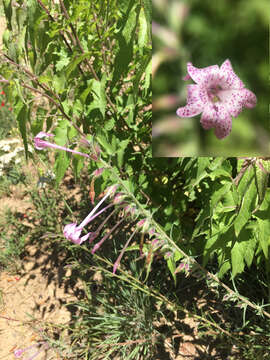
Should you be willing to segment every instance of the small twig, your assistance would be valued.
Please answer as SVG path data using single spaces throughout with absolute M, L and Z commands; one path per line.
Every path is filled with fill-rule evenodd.
M 61 104 L 57 103 L 52 97 L 43 92 L 28 85 L 23 82 L 21 82 L 21 85 L 26 88 L 34 92 L 36 92 L 40 94 L 50 100 L 60 111 L 63 115 L 74 127 L 79 132 L 82 137 L 85 137 L 85 135 L 77 125 L 78 124 L 74 123 L 72 119 L 67 115 L 63 109 Z
M 98 21 L 95 11 L 93 11 L 94 21 L 95 19 L 95 24 L 98 36 L 101 42 L 101 50 L 104 66 L 106 70 L 107 76 L 108 74 L 108 72 L 105 55 L 103 48 L 104 47 L 105 47 L 103 42 L 100 29 L 98 23 Z
M 100 348 L 115 346 L 119 346 L 135 344 L 144 343 L 149 341 L 149 339 L 139 339 L 137 340 L 131 340 L 124 342 L 117 343 L 105 344 L 98 345 L 95 347 Z
M 56 21 L 50 13 L 48 9 L 46 7 L 42 2 L 41 0 L 37 0 L 37 1 L 39 4 L 47 14 L 48 16 L 51 21 L 56 22 Z M 63 31 L 61 29 L 59 32 L 63 39 L 67 47 L 72 54 L 73 52 L 71 45 L 68 42 L 65 36 Z M 76 42 L 72 35 L 73 34 L 68 33 L 68 34 L 70 37 L 73 44 L 74 45 L 76 45 Z M 85 75 L 80 65 L 80 63 L 78 66 L 80 71 L 83 76 L 85 76 Z
M 70 21 L 70 26 L 73 34 L 76 40 L 78 46 L 83 54 L 85 54 L 85 52 L 78 37 L 77 33 L 72 23 Z M 95 80 L 100 81 L 92 65 L 88 59 L 86 57 L 85 60 L 89 69 L 95 79 Z M 61 7 L 67 20 L 69 20 L 69 16 L 66 9 L 64 4 L 62 0 L 59 0 Z M 108 102 L 116 115 L 117 113 L 117 111 L 115 106 L 112 102 L 110 98 L 107 94 L 105 94 Z
M 1 318 L 11 321 L 21 322 L 21 320 L 14 319 L 0 315 L 0 319 Z
M 48 86 L 39 82 L 37 77 L 26 68 L 18 64 L 8 57 L 7 55 L 0 52 L 1 55 L 5 57 L 8 62 L 15 66 L 21 71 L 25 72 L 32 81 L 37 82 L 35 83 L 45 91 L 49 91 L 59 102 L 57 102 L 49 95 L 31 86 L 26 84 L 22 81 L 20 85 L 34 92 L 36 92 L 47 98 L 49 100 L 56 106 L 67 120 L 74 126 L 81 136 L 85 138 L 85 135 L 80 129 L 66 113 L 63 108 L 59 97 L 58 94 L 54 93 Z M 9 82 L 9 81 L 3 78 L 5 82 Z

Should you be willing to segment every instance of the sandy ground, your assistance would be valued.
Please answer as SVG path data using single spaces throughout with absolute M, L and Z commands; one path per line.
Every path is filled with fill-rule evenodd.
M 26 248 L 26 254 L 21 265 L 19 274 L 10 274 L 3 270 L 0 276 L 0 359 L 14 359 L 14 349 L 22 349 L 36 344 L 43 339 L 42 334 L 42 330 L 50 328 L 53 330 L 55 325 L 68 324 L 72 315 L 66 306 L 66 304 L 77 299 L 75 293 L 79 291 L 77 283 L 74 288 L 69 282 L 70 269 L 61 264 L 61 259 L 55 258 L 55 254 L 46 252 L 47 250 L 28 245 Z M 23 209 L 29 207 L 29 203 L 24 201 L 13 198 L 1 198 L 1 211 L 8 206 L 13 210 L 17 208 Z M 53 350 L 44 348 L 41 352 L 35 359 L 42 360 L 63 359 Z M 33 348 L 26 351 L 22 359 L 26 359 L 38 351 L 38 347 L 34 346 Z
M 65 260 L 53 249 L 46 249 L 46 241 L 42 239 L 39 244 L 34 245 L 26 244 L 24 257 L 14 268 L 19 270 L 15 271 L 12 265 L 10 273 L 3 269 L 0 273 L 0 359 L 15 359 L 14 350 L 26 348 L 33 345 L 20 359 L 27 359 L 39 350 L 38 343 L 44 340 L 44 330 L 52 339 L 57 334 L 61 334 L 61 339 L 65 344 L 67 334 L 61 332 L 58 326 L 69 323 L 71 318 L 71 308 L 65 304 L 78 299 L 79 283 L 72 284 L 70 280 L 71 270 L 66 265 Z M 1 197 L 0 202 L 0 211 L 1 223 L 5 218 L 4 213 L 8 208 L 14 213 L 28 213 L 31 204 L 23 189 L 23 185 L 19 184 L 11 187 L 10 193 Z M 35 359 L 42 360 L 65 359 L 65 357 L 60 357 L 58 353 L 51 348 L 47 349 L 43 346 L 40 353 Z M 33 175 L 32 180 L 35 184 L 37 180 Z M 31 168 L 31 174 L 35 173 Z
M 13 275 L 3 272 L 0 276 L 1 302 L 0 313 L 0 342 L 1 346 L 0 351 L 0 359 L 14 359 L 14 349 L 23 349 L 32 345 L 37 345 L 38 341 L 42 341 L 42 329 L 48 326 L 48 322 L 55 324 L 66 324 L 70 319 L 70 314 L 64 305 L 67 301 L 72 299 L 72 293 L 65 293 L 64 287 L 56 286 L 56 282 L 52 281 L 48 285 L 48 277 L 43 275 L 46 266 L 34 268 L 37 262 L 31 261 L 31 255 L 29 261 L 25 264 L 25 272 L 19 276 Z M 50 349 L 45 349 L 35 359 L 60 359 L 57 353 Z M 37 352 L 39 346 L 35 346 L 25 353 L 25 359 Z M 40 261 L 45 260 L 41 256 Z M 29 249 L 30 253 L 34 249 Z

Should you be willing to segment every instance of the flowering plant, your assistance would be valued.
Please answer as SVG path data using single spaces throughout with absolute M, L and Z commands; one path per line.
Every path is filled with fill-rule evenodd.
M 192 117 L 202 113 L 200 122 L 203 128 L 207 130 L 213 128 L 215 129 L 215 134 L 218 139 L 222 139 L 228 136 L 232 128 L 232 116 L 236 117 L 240 114 L 244 107 L 252 108 L 256 105 L 257 101 L 255 94 L 249 90 L 245 88 L 243 83 L 239 77 L 234 73 L 230 60 L 226 59 L 219 69 L 218 65 L 214 65 L 201 69 L 197 68 L 190 63 L 187 64 L 188 75 L 184 77 L 184 80 L 192 79 L 196 84 L 187 85 L 187 105 L 183 107 L 178 108 L 176 113 L 180 117 Z

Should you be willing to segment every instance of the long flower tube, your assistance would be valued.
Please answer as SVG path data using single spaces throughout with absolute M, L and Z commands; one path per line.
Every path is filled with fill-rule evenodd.
M 35 136 L 34 141 L 34 145 L 37 150 L 42 150 L 47 147 L 57 149 L 62 150 L 80 155 L 85 157 L 89 158 L 91 157 L 87 154 L 77 151 L 52 143 L 49 142 L 45 140 L 41 140 L 45 137 L 53 137 L 54 135 L 49 133 L 41 132 L 40 132 Z
M 98 250 L 103 243 L 111 234 L 125 219 L 126 218 L 122 218 L 121 220 L 117 222 L 111 230 L 96 244 L 94 246 L 91 252 L 93 254 Z
M 119 266 L 121 260 L 125 251 L 129 244 L 132 239 L 138 231 L 138 229 L 136 229 L 131 235 L 124 246 L 119 255 L 117 259 L 114 264 L 113 269 L 113 273 L 114 275 L 116 271 Z
M 42 351 L 48 349 L 48 343 L 44 341 L 45 342 L 39 342 L 28 347 L 23 349 L 18 349 L 14 351 L 14 355 L 16 358 L 20 358 L 23 354 L 25 352 L 33 348 L 37 348 L 40 344 L 41 346 L 41 347 L 34 355 L 30 356 L 27 360 L 32 360 L 38 356 Z
M 77 223 L 73 223 L 67 224 L 64 228 L 63 232 L 65 237 L 69 240 L 79 245 L 85 241 L 90 237 L 90 241 L 91 241 L 96 237 L 95 233 L 90 232 L 85 235 L 81 237 L 81 233 L 84 227 L 96 217 L 106 210 L 107 209 L 112 205 L 110 204 L 104 208 L 96 214 L 95 214 L 97 210 L 106 199 L 116 191 L 118 185 L 113 185 L 108 188 L 105 195 L 92 210 L 86 218 L 82 221 L 80 225 L 77 226 Z
M 114 214 L 118 209 L 116 207 L 103 221 L 94 232 L 91 236 L 89 242 L 90 243 L 98 236 L 103 227 Z M 110 206 L 114 206 L 114 204 L 110 204 Z

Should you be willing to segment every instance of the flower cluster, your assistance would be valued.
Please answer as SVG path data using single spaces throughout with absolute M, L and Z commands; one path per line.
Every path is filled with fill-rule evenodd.
M 102 245 L 107 238 L 120 226 L 122 222 L 128 218 L 132 221 L 135 221 L 141 215 L 135 204 L 127 200 L 128 196 L 124 191 L 116 192 L 119 185 L 118 184 L 108 187 L 104 192 L 100 201 L 93 208 L 82 222 L 78 226 L 76 222 L 70 223 L 64 226 L 63 231 L 64 237 L 75 244 L 80 245 L 88 240 L 90 244 L 96 239 L 104 226 L 113 214 L 120 209 L 122 212 L 120 219 L 92 248 L 91 253 L 94 254 Z M 114 264 L 113 269 L 114 274 L 118 268 L 123 255 L 131 241 L 137 232 L 140 232 L 143 236 L 147 235 L 149 240 L 144 248 L 140 247 L 140 253 L 141 257 L 152 258 L 154 253 L 158 250 L 160 254 L 170 254 L 171 247 L 158 231 L 151 225 L 151 217 L 149 213 L 149 216 L 140 220 L 135 224 L 133 232 L 126 242 Z M 34 139 L 35 148 L 39 150 L 49 147 L 72 152 L 84 156 L 89 157 L 88 155 L 54 144 L 42 139 L 45 137 L 52 137 L 52 134 L 41 132 Z M 113 211 L 103 220 L 96 230 L 82 234 L 86 226 L 97 217 L 112 207 L 114 207 Z M 92 204 L 94 203 L 95 192 L 94 191 L 94 179 L 100 176 L 104 172 L 105 168 L 99 168 L 93 172 L 92 177 L 90 196 Z M 100 210 L 101 205 L 109 198 L 113 198 L 111 202 Z M 153 236 L 155 240 L 151 240 Z
M 230 61 L 227 59 L 221 66 L 215 65 L 200 69 L 192 65 L 192 63 L 187 63 L 187 70 L 188 74 L 183 80 L 192 79 L 196 84 L 187 85 L 187 105 L 183 107 L 178 108 L 176 113 L 180 117 L 192 117 L 202 113 L 200 122 L 203 128 L 207 130 L 213 128 L 215 129 L 215 134 L 218 139 L 222 139 L 228 136 L 231 131 L 232 125 L 232 116 L 237 117 L 242 111 L 244 107 L 252 108 L 256 105 L 257 101 L 256 97 L 253 92 L 245 88 L 243 83 L 233 70 Z
M 108 188 L 105 195 L 92 210 L 88 215 L 81 223 L 81 224 L 77 226 L 77 223 L 73 223 L 67 224 L 64 228 L 63 232 L 65 237 L 72 242 L 80 245 L 84 242 L 89 239 L 90 243 L 91 242 L 96 238 L 97 234 L 97 233 L 90 232 L 85 235 L 81 237 L 81 233 L 84 227 L 87 225 L 99 215 L 105 211 L 110 207 L 113 206 L 110 204 L 108 205 L 98 212 L 97 211 L 98 209 L 105 200 L 110 196 L 114 194 L 117 188 L 117 184 Z

